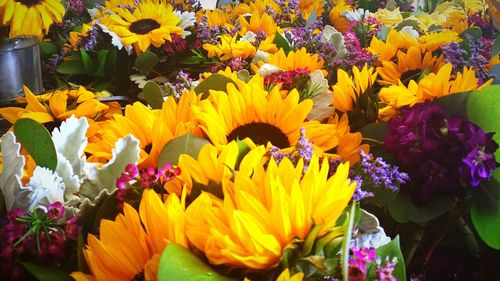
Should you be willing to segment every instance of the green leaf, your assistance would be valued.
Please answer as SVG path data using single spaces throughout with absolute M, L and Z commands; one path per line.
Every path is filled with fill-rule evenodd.
M 187 133 L 172 140 L 165 145 L 160 153 L 158 163 L 158 167 L 162 166 L 169 162 L 175 165 L 179 164 L 178 163 L 178 159 L 181 154 L 185 154 L 189 155 L 197 160 L 198 154 L 201 149 L 205 144 L 209 143 L 208 140 L 199 137 L 191 133 Z
M 14 126 L 14 133 L 17 139 L 21 144 L 24 147 L 34 160 L 37 165 L 55 171 L 57 166 L 57 156 L 54 144 L 50 134 L 45 127 L 36 121 L 28 118 L 22 118 L 17 120 Z
M 377 253 L 380 257 L 383 262 L 387 256 L 391 261 L 393 257 L 397 257 L 398 263 L 397 261 L 396 267 L 394 271 L 394 276 L 398 278 L 399 281 L 406 281 L 405 264 L 404 259 L 400 247 L 399 236 L 396 236 L 391 242 L 381 247 L 376 250 Z
M 227 84 L 231 83 L 235 85 L 236 86 L 235 82 L 231 79 L 223 75 L 215 73 L 211 75 L 200 83 L 194 90 L 197 94 L 202 94 L 203 92 L 204 96 L 208 96 L 210 90 L 222 91 L 226 91 L 227 87 Z
M 175 281 L 179 280 L 188 281 L 233 281 L 235 280 L 219 274 L 199 259 L 192 253 L 180 245 L 171 242 L 164 250 L 160 259 L 157 277 L 158 281 Z
M 479 235 L 484 242 L 489 246 L 497 250 L 500 250 L 500 200 L 496 202 L 495 206 L 489 208 L 478 204 L 474 204 L 471 209 L 471 216 L 472 222 Z
M 482 31 L 480 28 L 476 27 L 472 27 L 463 31 L 459 36 L 464 39 L 466 39 L 465 36 L 466 34 L 471 35 L 474 39 L 479 40 L 482 36 Z
M 291 50 L 291 48 L 289 44 L 283 36 L 278 32 L 276 32 L 275 35 L 273 42 L 278 48 L 282 48 L 285 54 L 288 55 L 288 54 Z
M 51 42 L 47 41 L 44 41 L 40 42 L 40 47 L 41 55 L 44 56 L 49 56 L 55 54 L 59 52 L 59 47 L 55 44 Z
M 151 70 L 159 63 L 159 59 L 157 55 L 151 52 L 147 51 L 137 56 L 134 65 L 139 71 L 140 75 L 148 75 Z
M 472 91 L 460 93 L 445 96 L 435 100 L 434 103 L 440 106 L 445 109 L 448 114 L 453 115 L 457 115 L 465 117 L 467 116 L 467 105 L 469 96 Z
M 58 67 L 57 65 L 56 71 L 62 74 L 72 75 L 79 74 L 85 74 L 86 72 L 85 68 L 82 61 L 80 60 L 70 60 L 68 61 L 63 61 Z
M 98 51 L 97 55 L 98 65 L 96 73 L 96 75 L 103 76 L 107 75 L 106 74 L 106 64 L 109 51 L 109 50 L 104 49 L 99 51 Z
M 82 56 L 82 61 L 84 68 L 87 73 L 91 73 L 95 71 L 96 69 L 96 68 L 91 58 L 87 52 L 85 50 L 81 49 L 80 48 L 81 58 Z
M 495 40 L 492 47 L 491 57 L 493 57 L 497 55 L 499 52 L 500 54 L 500 34 Z
M 142 93 L 141 93 L 143 98 L 145 99 L 149 106 L 154 109 L 161 109 L 164 101 L 163 96 L 161 92 L 161 90 L 157 83 L 153 81 L 148 81 L 144 86 Z
M 41 266 L 33 263 L 17 261 L 19 263 L 29 272 L 34 276 L 40 281 L 61 281 L 72 280 L 68 273 L 58 269 L 45 266 Z
M 424 206 L 417 206 L 413 203 L 409 193 L 404 191 L 400 191 L 397 198 L 389 204 L 389 213 L 394 220 L 400 223 L 406 223 L 410 221 L 421 223 L 429 221 L 447 212 L 453 201 L 450 197 L 434 197 L 428 201 Z

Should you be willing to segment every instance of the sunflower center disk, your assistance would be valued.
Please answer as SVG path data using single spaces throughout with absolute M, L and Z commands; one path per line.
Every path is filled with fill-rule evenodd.
M 156 20 L 150 19 L 142 19 L 132 23 L 129 28 L 130 31 L 134 33 L 143 35 L 148 33 L 153 30 L 160 28 L 162 26 Z
M 44 0 L 15 0 L 15 1 L 20 3 L 28 7 L 31 7 L 39 4 Z
M 242 140 L 247 137 L 251 138 L 254 143 L 258 145 L 266 145 L 269 141 L 275 146 L 281 148 L 285 148 L 290 146 L 288 138 L 280 129 L 272 125 L 264 123 L 250 123 L 239 127 L 233 130 L 227 137 L 228 141 L 231 141 L 239 139 Z
M 414 70 L 409 70 L 405 72 L 402 73 L 400 79 L 407 87 L 408 85 L 410 80 L 417 80 L 422 71 L 421 69 L 416 69 Z

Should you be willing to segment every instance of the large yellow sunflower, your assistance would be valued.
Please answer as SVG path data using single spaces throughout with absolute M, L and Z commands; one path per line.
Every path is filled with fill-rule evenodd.
M 133 45 L 137 53 L 145 52 L 151 44 L 156 47 L 159 47 L 167 41 L 172 41 L 170 34 L 174 34 L 183 35 L 183 29 L 176 25 L 182 20 L 174 14 L 173 7 L 169 4 L 150 2 L 142 2 L 135 8 L 133 12 L 126 8 L 120 8 L 115 10 L 116 13 L 110 15 L 102 21 L 109 29 L 115 33 L 121 38 L 123 45 L 128 46 Z
M 10 26 L 10 30 L 9 37 L 12 38 L 20 36 L 36 36 L 40 41 L 43 37 L 43 35 L 47 33 L 52 23 L 60 23 L 65 12 L 64 6 L 62 4 L 60 0 L 2 0 L 0 3 L 0 16 L 1 24 Z
M 203 48 L 208 52 L 208 58 L 219 57 L 220 61 L 225 61 L 236 57 L 240 57 L 244 59 L 250 58 L 255 55 L 256 49 L 251 43 L 244 41 L 238 39 L 237 36 L 232 36 L 228 34 L 223 34 L 225 35 L 219 36 L 220 43 L 216 44 L 211 44 L 207 43 L 203 44 Z
M 252 14 L 249 18 L 242 16 L 239 17 L 239 21 L 241 28 L 239 34 L 243 36 L 249 31 L 250 31 L 256 34 L 260 32 L 264 33 L 268 36 L 274 35 L 277 30 L 277 25 L 272 17 L 265 13 L 261 15 L 257 14 Z
M 276 86 L 269 93 L 265 90 L 262 79 L 257 75 L 239 89 L 232 84 L 227 84 L 227 93 L 222 91 L 211 91 L 208 99 L 201 101 L 198 106 L 193 107 L 196 116 L 200 123 L 200 127 L 214 145 L 218 146 L 226 144 L 233 140 L 249 138 L 256 144 L 261 144 L 265 145 L 269 142 L 280 148 L 294 147 L 300 135 L 300 129 L 305 128 L 308 139 L 323 150 L 328 150 L 339 144 L 336 135 L 335 125 L 327 124 L 321 124 L 316 121 L 304 121 L 313 106 L 312 100 L 307 99 L 299 103 L 299 93 L 295 90 L 290 91 L 286 97 L 282 97 Z
M 159 155 L 163 147 L 166 143 L 174 138 L 185 134 L 189 132 L 196 132 L 194 117 L 189 107 L 191 103 L 196 103 L 199 98 L 193 92 L 187 92 L 181 96 L 178 105 L 171 97 L 165 101 L 161 110 L 153 110 L 139 102 L 126 106 L 124 116 L 115 114 L 113 119 L 100 124 L 100 131 L 95 140 L 90 141 L 85 151 L 93 155 L 88 159 L 98 162 L 105 162 L 112 157 L 111 151 L 116 141 L 121 138 L 131 133 L 140 140 L 140 158 L 139 163 L 140 167 L 148 167 L 157 165 Z
M 332 8 L 329 13 L 329 18 L 331 23 L 335 28 L 336 29 L 342 33 L 344 33 L 348 31 L 350 26 L 349 27 L 350 22 L 343 16 L 342 15 L 343 12 L 348 11 L 352 11 L 352 7 L 347 4 L 345 0 L 337 0 L 339 1 L 335 1 L 335 5 Z
M 413 46 L 418 46 L 418 41 L 409 34 L 405 32 L 401 31 L 399 32 L 394 29 L 390 29 L 385 42 L 375 36 L 371 39 L 370 46 L 366 49 L 374 55 L 377 55 L 380 61 L 388 61 L 394 58 L 400 49 L 406 50 Z
M 347 75 L 349 74 L 340 68 L 337 72 L 337 83 L 333 87 L 333 104 L 336 110 L 343 112 L 347 112 L 352 111 L 357 100 L 360 95 L 372 90 L 374 84 L 377 77 L 377 71 L 372 67 L 368 68 L 366 64 L 361 71 L 355 65 L 352 70 L 353 76 Z
M 223 181 L 225 195 L 223 200 L 203 193 L 186 209 L 186 232 L 192 245 L 204 252 L 210 263 L 228 265 L 233 267 L 265 270 L 274 266 L 282 259 L 283 250 L 297 239 L 304 240 L 315 224 L 320 224 L 319 237 L 333 231 L 335 222 L 351 199 L 355 186 L 347 179 L 349 164 L 341 164 L 333 177 L 328 178 L 328 160 L 320 162 L 315 154 L 304 175 L 302 160 L 295 167 L 287 157 L 278 164 L 271 160 L 266 170 L 263 165 L 258 165 L 251 176 L 236 173 L 233 181 Z M 225 191 L 232 190 L 232 194 Z
M 168 243 L 176 243 L 188 248 L 189 244 L 185 235 L 185 219 L 183 202 L 174 194 L 169 195 L 164 204 L 153 190 L 145 190 L 140 203 L 139 213 L 128 204 L 124 204 L 123 214 L 119 214 L 114 221 L 101 220 L 99 237 L 90 234 L 84 252 L 85 257 L 92 275 L 87 275 L 81 272 L 75 272 L 70 275 L 78 281 L 87 280 L 99 281 L 104 280 L 156 280 L 160 255 Z
M 290 51 L 287 55 L 282 48 L 276 53 L 271 55 L 266 59 L 266 63 L 273 65 L 284 71 L 290 71 L 298 69 L 303 69 L 305 68 L 309 70 L 309 72 L 313 72 L 316 70 L 321 70 L 324 76 L 328 74 L 326 70 L 323 69 L 324 61 L 319 58 L 317 54 L 309 54 L 305 48 L 302 48 L 296 51 Z M 263 61 L 259 61 L 259 67 L 265 63 Z M 254 65 L 254 70 L 257 70 Z
M 380 77 L 378 83 L 385 85 L 397 85 L 400 80 L 403 84 L 407 84 L 412 79 L 417 80 L 424 71 L 437 72 L 444 63 L 442 56 L 437 57 L 433 56 L 431 52 L 426 52 L 422 53 L 421 49 L 415 46 L 411 46 L 406 52 L 398 51 L 396 62 L 390 61 L 382 61 L 382 66 L 376 68 Z

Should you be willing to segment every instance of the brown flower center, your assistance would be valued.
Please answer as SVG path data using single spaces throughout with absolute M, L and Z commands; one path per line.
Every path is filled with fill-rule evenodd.
M 15 0 L 15 1 L 20 3 L 28 7 L 31 7 L 39 4 L 43 2 L 43 0 Z
M 130 31 L 134 33 L 143 35 L 148 33 L 153 30 L 160 28 L 162 26 L 156 20 L 150 19 L 142 19 L 132 23 L 129 28 Z
M 281 148 L 285 148 L 290 146 L 288 138 L 280 129 L 272 125 L 264 123 L 250 123 L 239 127 L 233 130 L 227 137 L 228 141 L 230 141 L 238 139 L 242 140 L 247 137 L 251 138 L 253 142 L 259 145 L 266 145 L 269 140 L 273 145 Z

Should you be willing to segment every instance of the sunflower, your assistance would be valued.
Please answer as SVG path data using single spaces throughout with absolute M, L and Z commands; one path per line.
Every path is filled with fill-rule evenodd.
M 174 194 L 169 195 L 164 204 L 153 190 L 145 190 L 142 197 L 138 213 L 133 207 L 124 203 L 123 214 L 119 214 L 114 221 L 101 220 L 99 238 L 94 235 L 89 234 L 84 254 L 92 275 L 87 275 L 81 272 L 75 272 L 70 275 L 77 280 L 156 280 L 160 254 L 168 243 L 176 243 L 188 248 L 189 246 L 185 233 L 185 220 L 183 202 Z
M 302 281 L 304 277 L 304 273 L 302 272 L 298 272 L 292 275 L 291 276 L 290 272 L 288 268 L 282 272 L 276 280 L 277 281 Z
M 196 116 L 200 123 L 200 127 L 215 146 L 221 146 L 233 140 L 249 138 L 256 144 L 261 144 L 265 145 L 269 142 L 280 148 L 294 147 L 300 135 L 300 129 L 305 127 L 309 139 L 317 146 L 324 150 L 328 150 L 338 145 L 338 139 L 335 134 L 335 126 L 330 124 L 322 124 L 316 121 L 304 121 L 313 106 L 312 100 L 307 99 L 299 103 L 299 93 L 295 90 L 290 91 L 286 97 L 281 96 L 278 87 L 274 87 L 269 94 L 264 88 L 263 79 L 257 75 L 239 89 L 232 84 L 227 84 L 227 93 L 222 91 L 211 91 L 208 99 L 201 101 L 198 106 L 193 107 Z
M 258 34 L 262 32 L 266 34 L 264 35 L 270 36 L 275 34 L 277 30 L 277 25 L 272 17 L 265 13 L 261 15 L 256 14 L 252 14 L 249 18 L 242 16 L 239 17 L 239 21 L 241 28 L 239 34 L 243 36 L 249 31 L 254 32 L 252 33 Z
M 235 174 L 234 181 L 223 181 L 224 201 L 203 193 L 186 209 L 186 232 L 192 245 L 204 252 L 210 263 L 228 265 L 234 267 L 262 270 L 271 268 L 279 262 L 286 247 L 293 243 L 295 239 L 305 239 L 315 223 L 321 225 L 318 236 L 322 236 L 331 231 L 335 222 L 342 212 L 351 198 L 355 186 L 347 178 L 349 164 L 341 164 L 333 177 L 328 178 L 328 161 L 320 162 L 315 154 L 303 176 L 303 161 L 294 166 L 289 159 L 285 158 L 278 164 L 271 160 L 266 170 L 262 165 L 257 165 L 251 176 L 239 173 Z
M 208 27 L 224 27 L 224 26 L 228 27 L 232 26 L 231 24 L 233 20 L 232 18 L 232 14 L 220 9 L 217 8 L 213 10 L 207 10 L 205 11 L 206 21 L 208 25 Z
M 258 14 L 260 15 L 266 13 L 268 7 L 276 13 L 280 13 L 281 11 L 281 7 L 273 0 L 257 0 L 255 1 L 245 1 L 235 7 L 235 13 L 239 16 L 247 14 Z
M 430 100 L 451 94 L 480 89 L 492 83 L 491 80 L 478 87 L 478 80 L 472 68 L 466 68 L 461 72 L 457 73 L 456 77 L 452 77 L 452 67 L 451 63 L 445 63 L 437 73 L 430 73 L 417 82 L 413 80 L 406 86 L 400 82 L 396 85 L 389 86 L 381 89 L 379 96 L 380 100 L 385 103 L 390 107 L 397 109 L 405 106 Z
M 42 124 L 57 121 L 63 121 L 73 115 L 79 118 L 84 117 L 95 120 L 105 120 L 112 114 L 120 112 L 120 108 L 118 103 L 110 103 L 104 104 L 96 99 L 101 94 L 89 91 L 82 87 L 75 89 L 64 89 L 56 90 L 40 95 L 34 95 L 27 86 L 23 86 L 25 97 L 17 98 L 18 103 L 27 103 L 26 108 L 16 107 L 12 107 L 0 108 L 0 115 L 8 121 L 13 124 L 20 118 L 30 118 Z
M 357 100 L 360 95 L 371 92 L 377 76 L 377 71 L 372 67 L 368 68 L 366 64 L 361 71 L 355 66 L 352 68 L 353 76 L 349 76 L 344 70 L 340 69 L 337 72 L 337 83 L 333 87 L 333 104 L 336 110 L 343 112 L 347 112 L 352 111 Z
M 436 72 L 444 63 L 442 56 L 438 57 L 433 56 L 431 52 L 422 53 L 421 49 L 415 46 L 411 46 L 406 53 L 398 50 L 396 62 L 390 61 L 382 61 L 382 66 L 376 68 L 380 77 L 378 83 L 382 85 L 397 85 L 399 80 L 405 84 L 406 84 L 412 79 L 417 80 L 425 71 Z
M 384 61 L 388 61 L 394 58 L 398 52 L 398 51 L 402 49 L 406 50 L 413 46 L 418 46 L 418 41 L 409 34 L 403 31 L 399 32 L 394 29 L 390 29 L 385 42 L 379 39 L 375 36 L 371 39 L 370 46 L 366 49 L 374 55 L 377 55 L 379 60 Z
M 289 159 L 285 158 L 278 164 L 270 160 L 266 170 L 263 165 L 256 165 L 252 176 L 236 173 L 233 181 L 223 181 L 224 201 L 202 192 L 186 210 L 186 232 L 192 245 L 205 253 L 210 263 L 218 265 L 222 264 L 234 267 L 261 270 L 269 269 L 279 263 L 285 248 L 298 239 L 305 239 L 315 224 L 321 225 L 318 235 L 323 236 L 334 229 L 334 224 L 350 200 L 356 186 L 347 179 L 349 164 L 340 164 L 336 174 L 328 179 L 328 160 L 321 162 L 314 154 L 305 174 L 302 159 L 295 167 Z M 232 190 L 233 194 L 226 191 Z
M 336 1 L 336 3 L 332 8 L 329 13 L 329 17 L 330 21 L 335 28 L 336 29 L 342 33 L 346 33 L 349 30 L 350 26 L 350 22 L 341 14 L 345 12 L 346 11 L 352 11 L 352 7 L 347 4 L 345 0 L 338 0 L 340 1 Z
M 325 4 L 323 0 L 300 0 L 299 3 L 298 7 L 301 14 L 303 18 L 308 19 L 313 12 L 318 16 L 318 15 L 322 15 L 324 11 L 324 4 Z
M 44 34 L 47 34 L 52 23 L 60 23 L 65 12 L 64 6 L 62 4 L 60 0 L 4 0 L 0 2 L 0 19 L 2 24 L 11 26 L 9 36 L 11 38 L 22 36 L 35 36 L 40 40 L 42 40 Z
M 203 44 L 203 48 L 208 52 L 208 58 L 219 57 L 220 60 L 223 61 L 229 60 L 236 57 L 241 57 L 242 59 L 246 59 L 255 56 L 256 49 L 251 43 L 244 41 L 238 39 L 238 36 L 232 36 L 228 34 L 223 35 L 218 37 L 221 42 L 215 45 L 207 43 Z
M 157 165 L 159 155 L 163 147 L 166 143 L 174 138 L 190 132 L 196 133 L 196 123 L 189 120 L 194 120 L 194 118 L 188 104 L 196 103 L 199 98 L 193 93 L 186 93 L 181 96 L 178 104 L 171 98 L 167 99 L 164 103 L 161 110 L 153 110 L 139 102 L 126 106 L 124 116 L 116 114 L 113 119 L 100 124 L 100 130 L 99 134 L 94 141 L 90 141 L 85 151 L 93 155 L 88 159 L 97 162 L 105 162 L 113 157 L 111 152 L 115 142 L 119 139 L 131 133 L 140 140 L 140 158 L 139 163 L 140 167 L 149 167 Z
M 126 8 L 120 8 L 115 10 L 116 13 L 110 15 L 103 20 L 103 24 L 120 37 L 124 46 L 128 46 L 133 45 L 137 53 L 145 52 L 151 44 L 156 47 L 159 47 L 167 41 L 172 41 L 170 34 L 183 35 L 183 29 L 176 25 L 180 23 L 181 19 L 174 14 L 173 7 L 169 4 L 150 2 L 142 2 L 135 8 L 133 12 Z
M 278 52 L 267 57 L 266 62 L 271 65 L 275 66 L 284 71 L 291 71 L 299 69 L 307 69 L 311 73 L 317 70 L 321 70 L 324 77 L 328 74 L 326 70 L 323 69 L 324 61 L 319 58 L 317 54 L 310 55 L 305 48 L 295 51 L 291 51 L 286 55 L 282 47 Z M 260 61 L 258 66 L 262 66 L 265 63 Z
M 396 25 L 403 21 L 403 17 L 398 6 L 398 8 L 391 11 L 386 8 L 377 10 L 374 15 L 378 22 L 379 22 L 387 27 L 391 27 Z
M 424 51 L 433 52 L 440 48 L 443 45 L 449 43 L 453 41 L 457 42 L 461 42 L 461 40 L 458 33 L 444 29 L 443 31 L 430 33 L 423 35 L 418 38 L 420 48 Z

